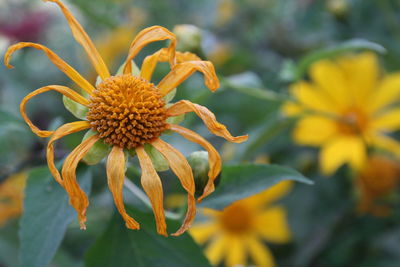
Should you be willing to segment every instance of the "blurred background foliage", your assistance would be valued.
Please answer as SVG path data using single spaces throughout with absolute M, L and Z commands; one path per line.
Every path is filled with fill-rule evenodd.
M 115 71 L 122 62 L 130 42 L 137 32 L 147 26 L 161 25 L 171 29 L 180 24 L 191 24 L 199 27 L 202 38 L 193 48 L 202 58 L 210 60 L 215 64 L 222 86 L 215 94 L 203 88 L 201 76 L 188 80 L 179 89 L 176 99 L 187 99 L 208 107 L 235 134 L 249 133 L 250 137 L 247 143 L 233 146 L 209 135 L 205 127 L 193 116 L 187 116 L 184 124 L 207 138 L 222 152 L 225 162 L 232 164 L 254 161 L 262 155 L 270 163 L 290 166 L 316 182 L 314 186 L 299 184 L 280 202 L 286 206 L 293 241 L 287 244 L 269 245 L 278 266 L 397 266 L 400 261 L 400 200 L 397 189 L 389 196 L 384 195 L 383 203 L 391 208 L 390 213 L 383 215 L 357 212 L 361 188 L 354 181 L 354 173 L 345 166 L 328 179 L 319 172 L 316 149 L 296 146 L 291 139 L 293 120 L 283 119 L 279 107 L 288 96 L 287 86 L 293 82 L 297 65 L 306 55 L 354 39 L 363 39 L 383 46 L 387 51 L 379 57 L 382 65 L 389 72 L 400 70 L 400 0 L 223 0 L 113 0 L 72 0 L 67 3 L 93 39 L 107 63 Z M 184 258 L 172 257 L 163 241 L 157 241 L 160 247 L 128 248 L 135 238 L 155 238 L 154 226 L 129 236 L 119 220 L 112 218 L 113 202 L 107 189 L 104 168 L 100 165 L 90 170 L 93 180 L 89 226 L 87 231 L 79 231 L 74 215 L 64 215 L 67 222 L 74 221 L 71 225 L 64 224 L 67 232 L 50 266 L 161 266 L 162 256 L 169 255 L 169 266 L 188 266 L 192 259 L 199 259 L 192 266 L 208 266 L 195 247 L 180 247 L 177 241 L 176 248 L 189 253 Z M 14 57 L 13 64 L 17 67 L 13 72 L 0 65 L 0 180 L 4 181 L 10 176 L 45 164 L 45 140 L 35 137 L 21 119 L 19 112 L 19 102 L 28 92 L 47 84 L 69 84 L 69 81 L 39 52 L 27 48 Z M 33 41 L 45 44 L 94 82 L 96 77 L 78 45 L 74 42 L 64 19 L 55 7 L 38 0 L 0 1 L 0 54 L 4 54 L 8 45 L 20 41 Z M 29 103 L 28 112 L 33 121 L 42 128 L 52 129 L 74 118 L 64 109 L 60 96 L 48 93 Z M 5 222 L 0 230 L 0 266 L 17 266 L 18 242 L 18 219 Z M 56 151 L 58 160 L 62 158 L 81 141 L 82 135 L 75 134 L 66 138 Z M 174 135 L 167 139 L 186 155 L 199 148 L 188 142 L 181 143 Z M 180 192 L 168 171 L 164 176 L 169 194 Z M 139 55 L 138 62 L 163 45 L 157 43 L 149 46 Z M 159 261 L 149 261 L 154 255 L 137 256 L 160 250 Z M 128 171 L 128 176 L 138 183 L 139 175 L 133 169 Z M 100 238 L 112 244 L 112 252 L 102 245 Z M 163 66 L 156 71 L 159 78 L 168 70 Z M 124 251 L 133 258 L 122 258 L 116 251 Z M 128 200 L 133 206 L 140 201 L 133 198 Z M 143 221 L 152 221 L 145 215 L 139 215 Z M 131 262 L 141 262 L 146 265 L 135 265 Z M 46 210 L 44 203 L 38 212 Z M 398 179 L 399 173 L 393 174 Z

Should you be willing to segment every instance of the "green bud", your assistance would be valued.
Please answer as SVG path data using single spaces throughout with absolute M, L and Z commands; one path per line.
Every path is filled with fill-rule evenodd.
M 169 169 L 169 165 L 168 163 L 162 154 L 150 144 L 145 144 L 144 146 L 145 150 L 151 159 L 154 167 L 156 170 L 157 171 L 165 171 Z
M 189 157 L 188 156 L 188 161 L 193 171 L 196 189 L 196 195 L 201 195 L 209 179 L 208 174 L 209 169 L 208 154 L 206 151 L 198 151 L 191 153 Z
M 177 37 L 177 50 L 180 51 L 190 51 L 194 52 L 197 51 L 201 51 L 202 33 L 201 29 L 193 25 L 187 24 L 183 24 L 179 25 L 176 25 L 173 30 Z
M 84 162 L 89 165 L 93 165 L 98 163 L 110 153 L 111 147 L 103 142 L 102 140 L 98 140 L 92 147 L 88 152 L 83 159 Z M 92 136 L 98 133 L 94 132 L 96 131 L 90 130 L 83 136 L 83 141 Z

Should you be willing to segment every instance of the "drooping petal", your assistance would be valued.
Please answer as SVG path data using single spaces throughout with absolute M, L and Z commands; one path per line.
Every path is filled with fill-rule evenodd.
M 100 139 L 98 135 L 95 135 L 90 137 L 84 141 L 73 150 L 66 159 L 64 163 L 62 168 L 63 186 L 67 192 L 70 198 L 70 204 L 74 207 L 78 214 L 79 224 L 80 222 L 81 229 L 86 229 L 85 223 L 86 221 L 86 211 L 89 204 L 88 198 L 84 191 L 80 187 L 76 178 L 76 169 L 79 162 L 91 148 L 95 142 Z
M 142 146 L 135 149 L 139 160 L 142 171 L 141 182 L 144 190 L 150 199 L 155 217 L 157 228 L 157 232 L 162 235 L 167 236 L 165 217 L 163 203 L 163 190 L 161 181 L 154 167 L 150 158 L 147 154 Z
M 169 124 L 168 128 L 180 134 L 187 139 L 192 142 L 194 142 L 200 145 L 208 152 L 209 160 L 209 170 L 208 175 L 209 179 L 205 187 L 202 196 L 198 200 L 200 201 L 213 192 L 215 188 L 214 186 L 214 182 L 221 170 L 222 163 L 221 158 L 219 154 L 213 146 L 203 138 L 196 133 L 190 130 L 180 126 L 179 125 Z
M 182 186 L 188 193 L 188 210 L 186 216 L 182 225 L 178 231 L 172 234 L 176 236 L 183 234 L 190 226 L 195 217 L 196 213 L 196 203 L 194 195 L 195 191 L 195 185 L 192 170 L 188 162 L 184 156 L 177 150 L 167 143 L 158 138 L 151 143 L 165 158 L 168 162 L 172 170 L 177 176 L 180 181 Z
M 250 256 L 256 265 L 258 267 L 275 267 L 276 265 L 274 261 L 274 258 L 269 248 L 260 241 L 254 237 L 251 237 L 246 239 L 246 243 L 247 249 L 250 255 Z
M 205 82 L 205 85 L 212 91 L 216 91 L 219 87 L 219 81 L 216 75 L 214 67 L 212 63 L 208 61 L 187 61 L 182 63 L 176 64 L 171 70 L 160 82 L 157 86 L 160 90 L 161 94 L 164 96 L 184 81 L 196 71 L 203 73 Z
M 48 137 L 54 132 L 52 131 L 41 130 L 34 125 L 28 117 L 26 113 L 26 105 L 29 100 L 35 96 L 42 93 L 53 90 L 58 92 L 75 101 L 85 106 L 89 106 L 89 101 L 68 87 L 56 85 L 50 85 L 38 89 L 30 93 L 24 97 L 20 104 L 20 111 L 23 118 L 28 125 L 34 133 L 40 137 Z
M 45 46 L 39 44 L 27 42 L 20 42 L 9 47 L 5 55 L 4 60 L 5 65 L 9 68 L 13 68 L 13 66 L 9 63 L 12 56 L 14 52 L 25 47 L 31 47 L 43 51 L 48 57 L 50 61 L 54 64 L 73 81 L 84 90 L 88 93 L 92 95 L 92 92 L 95 88 L 83 77 L 72 67 L 63 60 L 56 54 Z
M 71 13 L 61 1 L 57 0 L 43 0 L 46 1 L 53 2 L 57 4 L 60 8 L 68 22 L 72 33 L 76 41 L 83 47 L 87 54 L 91 62 L 99 76 L 104 80 L 108 77 L 110 77 L 109 71 L 98 51 L 94 45 L 92 41 L 83 28 Z
M 319 146 L 326 142 L 331 138 L 337 133 L 337 126 L 335 121 L 329 118 L 321 116 L 311 115 L 310 116 L 306 116 L 298 121 L 293 133 L 293 138 L 296 143 L 303 145 Z
M 399 129 L 400 127 L 400 108 L 395 108 L 375 117 L 371 122 L 371 126 L 374 130 L 388 132 L 394 131 Z
M 230 238 L 228 238 L 228 245 L 226 248 L 227 250 L 225 263 L 227 267 L 244 266 L 245 266 L 246 262 L 246 249 L 245 245 L 239 237 L 234 236 L 230 236 Z
M 146 57 L 143 62 L 140 75 L 143 78 L 149 81 L 151 81 L 152 75 L 155 69 L 158 62 L 166 62 L 170 60 L 170 56 L 169 54 L 170 50 L 167 48 L 162 48 L 152 55 Z M 194 61 L 201 60 L 199 57 L 192 53 L 188 52 L 183 53 L 181 52 L 176 52 L 175 57 L 176 55 L 176 63 L 181 63 L 187 61 Z
M 176 38 L 174 34 L 165 28 L 160 26 L 153 26 L 145 29 L 139 32 L 131 44 L 126 61 L 125 60 L 124 74 L 130 74 L 132 71 L 132 66 L 131 62 L 134 58 L 140 51 L 144 47 L 150 43 L 158 41 L 167 40 L 171 41 L 167 49 L 167 54 L 169 55 L 169 59 L 171 67 L 175 64 L 175 56 Z
M 61 176 L 55 165 L 54 160 L 54 142 L 58 140 L 67 135 L 87 129 L 91 127 L 89 122 L 87 121 L 75 121 L 77 122 L 68 123 L 61 126 L 56 130 L 54 132 L 51 137 L 47 145 L 46 156 L 49 169 L 56 181 L 61 185 L 63 185 L 63 181 Z
M 191 102 L 186 100 L 182 100 L 172 105 L 172 106 L 167 109 L 167 116 L 176 116 L 190 112 L 195 112 L 203 121 L 211 133 L 221 137 L 231 142 L 240 143 L 246 141 L 248 137 L 247 135 L 234 137 L 232 136 L 224 125 L 216 121 L 215 115 L 209 110 L 205 107 Z
M 191 236 L 195 239 L 197 243 L 202 244 L 204 243 L 214 235 L 217 234 L 218 230 L 219 230 L 216 223 L 212 222 L 207 222 L 203 223 L 199 223 L 191 227 L 189 231 L 190 231 Z
M 140 227 L 139 223 L 129 216 L 126 211 L 124 206 L 123 197 L 123 190 L 125 175 L 125 156 L 122 148 L 114 145 L 108 157 L 106 170 L 107 174 L 109 188 L 113 196 L 115 204 L 119 213 L 120 213 L 124 220 L 127 228 L 132 229 L 139 229 Z
M 357 170 L 361 168 L 364 163 L 366 159 L 366 150 L 364 142 L 361 137 L 353 136 L 342 136 L 334 139 L 324 145 L 320 154 L 320 161 L 322 172 L 327 175 L 331 174 L 343 164 L 349 163 L 351 167 Z
M 257 231 L 264 239 L 273 243 L 288 243 L 291 239 L 291 234 L 289 226 L 287 222 L 287 215 L 286 211 L 283 206 L 279 206 L 275 205 L 277 206 L 270 207 L 260 213 L 257 217 L 255 225 Z

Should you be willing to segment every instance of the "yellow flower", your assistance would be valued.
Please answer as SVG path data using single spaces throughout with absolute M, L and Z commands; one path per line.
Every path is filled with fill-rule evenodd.
M 294 141 L 299 144 L 321 147 L 320 158 L 321 170 L 326 174 L 331 174 L 343 164 L 348 163 L 355 169 L 360 169 L 366 160 L 367 148 L 371 146 L 388 150 L 400 156 L 400 144 L 387 134 L 400 128 L 400 109 L 392 105 L 398 101 L 400 92 L 400 73 L 396 73 L 385 75 L 381 72 L 376 55 L 367 52 L 356 55 L 340 57 L 336 61 L 322 60 L 313 64 L 310 69 L 309 75 L 311 81 L 301 81 L 291 86 L 291 93 L 297 101 L 283 106 L 284 112 L 289 115 L 302 115 L 293 132 Z
M 17 217 L 22 213 L 23 203 L 24 190 L 27 177 L 27 174 L 24 172 L 20 172 L 22 173 L 15 174 L 6 179 L 4 182 L 0 183 L 0 226 L 2 225 L 10 219 Z
M 284 195 L 290 190 L 292 183 L 284 181 L 263 192 L 245 199 L 236 202 L 221 211 L 205 209 L 204 214 L 210 218 L 210 221 L 200 222 L 191 228 L 190 232 L 198 243 L 203 244 L 208 241 L 205 252 L 211 263 L 217 265 L 225 259 L 226 266 L 246 266 L 248 256 L 257 267 L 270 267 L 275 266 L 273 257 L 270 251 L 264 244 L 264 240 L 273 243 L 283 244 L 291 240 L 291 234 L 286 219 L 286 212 L 283 206 L 270 204 Z
M 196 133 L 178 125 L 167 123 L 168 118 L 194 111 L 203 121 L 211 132 L 233 142 L 243 142 L 248 136 L 233 137 L 224 125 L 217 122 L 213 113 L 204 107 L 185 100 L 167 106 L 163 98 L 196 71 L 203 72 L 206 86 L 213 91 L 217 89 L 219 85 L 212 62 L 202 61 L 194 54 L 175 52 L 176 39 L 174 34 L 160 26 L 149 27 L 141 31 L 131 43 L 121 76 L 111 76 L 109 70 L 86 32 L 65 6 L 58 0 L 46 0 L 58 4 L 66 18 L 76 41 L 83 47 L 102 82 L 96 87 L 91 84 L 74 69 L 48 48 L 42 45 L 33 43 L 19 43 L 10 47 L 5 56 L 5 66 L 12 67 L 9 63 L 11 55 L 17 50 L 26 47 L 32 47 L 44 52 L 53 63 L 88 94 L 88 98 L 65 86 L 55 85 L 44 86 L 27 95 L 22 101 L 20 106 L 21 114 L 33 132 L 40 137 L 50 137 L 47 147 L 47 160 L 50 171 L 56 180 L 69 194 L 71 205 L 76 209 L 81 227 L 85 230 L 86 212 L 89 203 L 88 198 L 77 182 L 76 169 L 79 162 L 99 140 L 112 147 L 107 160 L 107 170 L 108 184 L 118 210 L 124 219 L 128 228 L 139 229 L 139 223 L 127 214 L 124 207 L 122 191 L 125 177 L 126 156 L 124 150 L 131 149 L 136 151 L 142 170 L 141 183 L 152 204 L 159 234 L 167 235 L 163 203 L 163 193 L 162 184 L 149 156 L 144 149 L 144 144 L 150 144 L 163 155 L 179 179 L 183 187 L 188 192 L 188 210 L 182 226 L 174 235 L 179 235 L 186 231 L 195 217 L 196 210 L 194 193 L 195 189 L 192 171 L 185 157 L 178 151 L 158 137 L 166 130 L 177 132 L 185 138 L 202 146 L 208 151 L 210 168 L 208 183 L 199 201 L 214 191 L 214 181 L 221 169 L 220 156 L 213 146 Z M 89 109 L 86 119 L 65 124 L 54 131 L 40 130 L 32 123 L 25 113 L 25 106 L 32 97 L 51 90 L 56 91 Z M 67 135 L 91 128 L 96 134 L 82 141 L 65 160 L 60 174 L 54 163 L 54 142 Z M 164 48 L 145 58 L 138 76 L 132 75 L 132 60 L 147 44 L 163 40 L 170 40 L 169 48 Z M 158 62 L 169 62 L 171 70 L 156 86 L 150 82 L 154 70 Z
M 356 180 L 360 195 L 358 206 L 359 211 L 363 213 L 369 212 L 370 213 L 377 216 L 384 216 L 388 214 L 390 210 L 388 206 L 378 204 L 376 201 L 393 192 L 395 188 L 399 185 L 400 165 L 399 163 L 385 156 L 371 156 L 363 167 Z

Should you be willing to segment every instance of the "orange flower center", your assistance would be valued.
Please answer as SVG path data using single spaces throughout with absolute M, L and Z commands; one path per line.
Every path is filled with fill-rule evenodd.
M 166 114 L 165 103 L 157 88 L 152 84 L 141 78 L 130 75 L 123 75 L 119 76 L 113 76 L 108 78 L 98 85 L 91 98 L 87 118 L 90 122 L 93 130 L 97 131 L 106 144 L 115 145 L 125 148 L 131 149 L 150 142 L 159 137 L 162 132 L 166 129 Z
M 224 209 L 219 218 L 222 228 L 228 232 L 235 234 L 241 234 L 247 232 L 252 228 L 253 222 L 253 216 L 252 212 L 249 208 L 244 205 L 239 203 L 236 203 Z
M 348 135 L 359 135 L 359 134 L 364 132 L 367 127 L 368 120 L 366 115 L 360 110 L 356 108 L 352 108 L 347 110 L 346 110 L 338 120 L 337 123 L 338 130 L 342 133 Z

